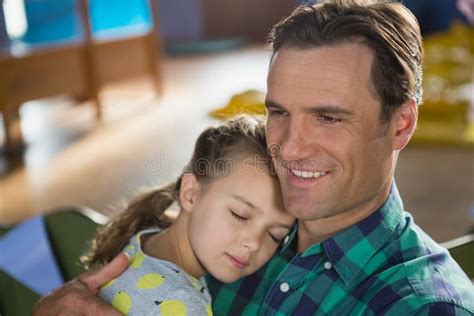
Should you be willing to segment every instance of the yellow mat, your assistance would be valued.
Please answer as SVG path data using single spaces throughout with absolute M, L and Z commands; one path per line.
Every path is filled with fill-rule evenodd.
M 233 96 L 227 105 L 222 108 L 217 109 L 210 112 L 211 116 L 218 119 L 226 119 L 239 114 L 262 115 L 266 115 L 266 110 L 264 104 L 265 95 L 263 92 L 255 90 L 248 90 L 244 92 Z

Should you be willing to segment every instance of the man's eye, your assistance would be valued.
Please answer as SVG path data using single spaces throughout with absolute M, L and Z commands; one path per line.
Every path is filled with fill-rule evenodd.
M 267 109 L 268 116 L 273 117 L 279 117 L 286 116 L 286 111 L 273 109 Z
M 231 210 L 230 212 L 232 216 L 236 219 L 240 221 L 244 221 L 248 219 L 246 218 L 242 216 L 241 216 L 235 212 Z
M 325 123 L 334 123 L 341 122 L 341 119 L 326 115 L 321 115 L 320 114 L 319 119 Z

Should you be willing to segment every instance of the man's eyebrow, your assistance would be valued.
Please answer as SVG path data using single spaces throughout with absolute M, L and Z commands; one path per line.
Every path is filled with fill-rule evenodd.
M 309 107 L 304 109 L 304 112 L 314 114 L 338 114 L 348 116 L 353 116 L 354 112 L 348 110 L 335 105 L 321 105 L 319 106 Z
M 335 105 L 327 104 L 329 105 L 321 105 L 303 108 L 304 113 L 317 114 L 337 114 L 347 116 L 353 116 L 354 112 L 348 110 Z M 265 103 L 266 108 L 273 108 L 286 111 L 286 108 L 277 102 L 270 100 L 266 100 Z
M 251 208 L 259 212 L 261 212 L 261 210 L 252 203 L 246 199 L 242 196 L 237 194 L 233 194 L 232 197 L 237 200 L 245 204 Z
M 281 105 L 278 103 L 274 101 L 269 100 L 265 100 L 265 106 L 267 109 L 271 107 L 272 108 L 276 108 L 281 110 L 285 110 L 285 108 Z

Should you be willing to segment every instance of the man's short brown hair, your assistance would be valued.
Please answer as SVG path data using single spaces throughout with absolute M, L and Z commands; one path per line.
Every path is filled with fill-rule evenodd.
M 376 98 L 381 104 L 381 121 L 384 123 L 389 121 L 394 111 L 402 104 L 410 98 L 414 98 L 418 106 L 422 100 L 422 75 L 423 53 L 422 42 L 418 22 L 411 12 L 402 4 L 390 1 L 350 0 L 326 0 L 310 5 L 303 5 L 294 10 L 292 14 L 275 25 L 269 36 L 269 43 L 273 51 L 273 56 L 280 48 L 287 48 L 308 49 L 353 42 L 362 43 L 372 49 L 374 53 L 374 59 L 371 71 L 372 84 L 370 88 Z

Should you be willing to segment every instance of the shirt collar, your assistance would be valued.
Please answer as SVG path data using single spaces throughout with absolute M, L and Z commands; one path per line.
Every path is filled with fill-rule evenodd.
M 373 257 L 392 235 L 400 224 L 403 218 L 403 204 L 396 186 L 394 180 L 388 197 L 382 206 L 368 217 L 318 244 L 313 245 L 303 253 L 303 256 L 320 253 L 323 249 L 332 265 L 345 283 L 350 283 L 360 272 L 371 257 Z
M 297 221 L 295 221 L 295 222 L 291 229 L 289 233 L 282 243 L 280 247 L 280 251 L 282 252 L 286 252 L 292 244 L 296 241 L 297 229 Z
M 350 283 L 360 272 L 371 257 L 373 257 L 392 235 L 400 224 L 403 218 L 403 204 L 394 180 L 388 197 L 382 206 L 375 212 L 360 222 L 340 232 L 323 242 L 323 246 L 327 255 L 333 266 L 345 283 Z

